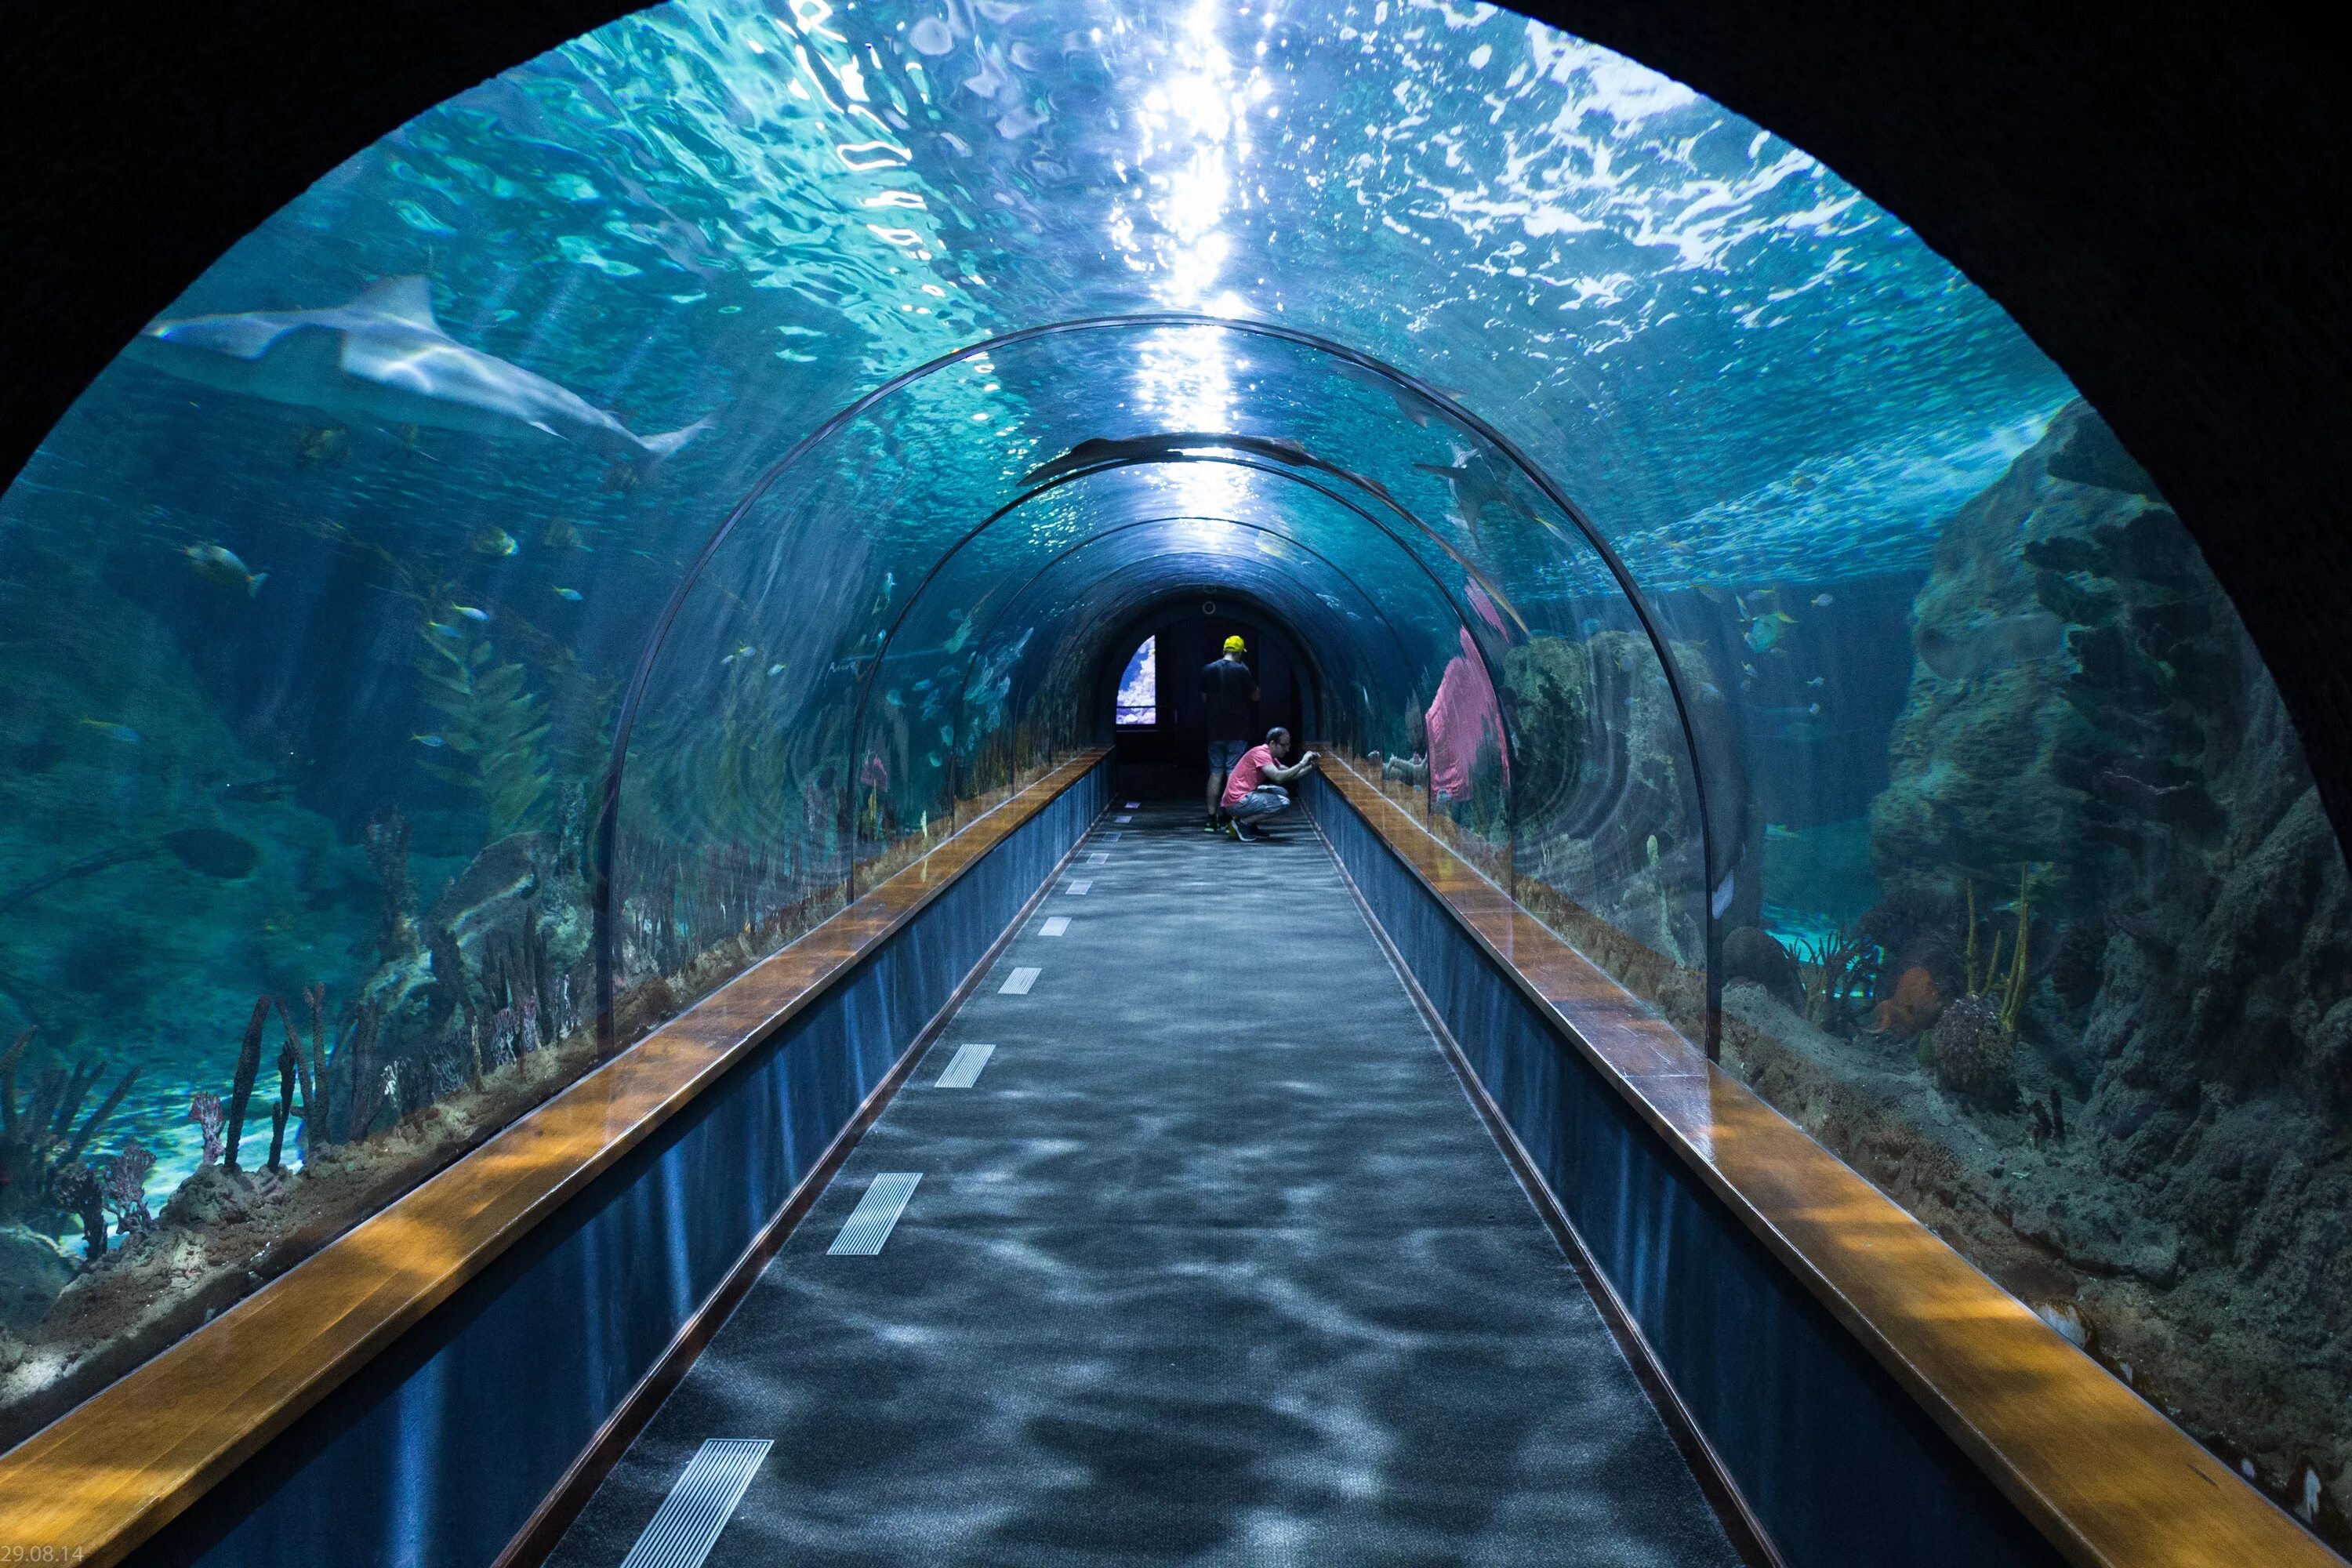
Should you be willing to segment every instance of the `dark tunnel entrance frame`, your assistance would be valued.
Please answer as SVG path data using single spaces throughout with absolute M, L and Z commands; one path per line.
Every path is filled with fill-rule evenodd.
M 749 512 L 802 458 L 850 423 L 895 394 L 944 369 L 1025 342 L 1094 331 L 1129 331 L 1194 328 L 1286 342 L 1362 369 L 1415 395 L 1497 450 L 1569 520 L 1598 556 L 1632 607 L 1660 664 L 1685 739 L 1701 843 L 1706 1052 L 1711 1060 L 1720 1056 L 1722 998 L 1720 910 L 1729 902 L 1729 867 L 1717 878 L 1715 833 L 1695 711 L 1662 622 L 1628 568 L 1584 511 L 1538 465 L 1492 425 L 1416 377 L 1333 340 L 1295 328 L 1181 310 L 1068 319 L 1003 333 L 933 359 L 887 380 L 844 406 L 766 468 L 711 531 L 682 575 L 646 639 L 619 710 L 596 825 L 591 902 L 596 979 L 598 1056 L 608 1058 L 615 1049 L 613 881 L 622 784 L 630 742 L 653 668 L 686 602 L 717 552 Z

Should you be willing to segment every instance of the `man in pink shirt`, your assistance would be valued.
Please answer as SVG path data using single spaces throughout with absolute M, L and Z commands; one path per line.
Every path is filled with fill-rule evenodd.
M 1286 729 L 1276 727 L 1269 731 L 1265 742 L 1245 752 L 1231 771 L 1220 805 L 1226 815 L 1228 834 L 1238 841 L 1254 842 L 1265 838 L 1252 825 L 1287 808 L 1292 802 L 1285 785 L 1311 770 L 1318 755 L 1310 751 L 1297 763 L 1284 767 L 1281 760 L 1288 755 L 1292 739 Z

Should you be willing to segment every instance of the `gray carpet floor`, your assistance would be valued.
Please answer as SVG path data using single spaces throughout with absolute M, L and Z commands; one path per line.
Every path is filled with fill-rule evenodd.
M 774 1443 L 709 1560 L 716 1564 L 1731 1564 L 1738 1561 L 1604 1326 L 1455 1080 L 1310 826 L 1290 813 L 1281 842 L 1244 846 L 1202 834 L 1198 816 L 1167 807 L 1106 823 L 1037 910 L 562 1542 L 552 1561 L 570 1568 L 619 1564 L 706 1437 L 767 1437 Z M 826 1249 L 877 1173 L 921 1172 L 912 1201 L 877 1257 L 829 1257 Z M 997 1046 L 974 1088 L 933 1087 L 963 1042 Z M 1017 965 L 1040 971 L 1025 996 L 999 990 Z

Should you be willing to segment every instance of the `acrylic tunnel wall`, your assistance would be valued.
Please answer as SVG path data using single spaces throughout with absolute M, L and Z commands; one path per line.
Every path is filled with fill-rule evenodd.
M 1325 745 L 2064 1333 L 2341 1544 L 2352 1459 L 2343 1228 L 2352 1206 L 2352 895 L 2293 727 L 2231 606 L 2151 481 L 1998 306 L 1832 170 L 1673 80 L 1508 11 L 1388 4 L 766 6 L 718 0 L 645 10 L 482 84 L 356 155 L 222 258 L 90 388 L 0 501 L 0 1018 L 7 1056 L 0 1436 L 22 1437 L 191 1297 L 297 1226 L 346 1225 L 597 1061 L 682 1009 L 1079 748 L 1104 739 L 1097 695 L 1135 615 L 1195 588 L 1248 596 L 1298 639 Z M 248 1037 L 262 1060 L 232 1140 Z

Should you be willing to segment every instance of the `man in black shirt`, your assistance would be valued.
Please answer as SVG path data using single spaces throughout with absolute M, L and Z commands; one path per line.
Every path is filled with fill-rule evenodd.
M 1220 801 L 1233 768 L 1248 748 L 1252 724 L 1252 708 L 1260 695 L 1255 676 L 1238 657 L 1246 651 L 1244 640 L 1237 635 L 1224 638 L 1223 657 L 1204 667 L 1200 682 L 1210 768 L 1206 798 L 1207 816 L 1204 831 L 1222 831 Z

